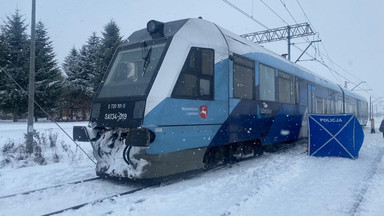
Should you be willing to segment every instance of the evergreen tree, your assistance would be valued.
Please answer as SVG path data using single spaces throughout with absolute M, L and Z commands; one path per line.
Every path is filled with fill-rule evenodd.
M 7 19 L 4 26 L 1 27 L 1 48 L 0 46 L 1 54 L 0 67 L 4 70 L 6 70 L 19 85 L 26 90 L 28 86 L 29 56 L 29 43 L 26 31 L 27 25 L 26 27 L 25 21 L 17 9 L 14 14 L 10 17 L 7 16 Z M 1 80 L 0 91 L 0 106 L 3 111 L 13 114 L 13 120 L 16 121 L 18 117 L 26 113 L 27 109 L 27 97 L 25 94 L 5 73 L 0 74 L 4 78 Z
M 3 27 L 0 26 L 0 91 L 2 90 L 1 86 L 5 86 L 5 81 L 7 77 L 7 76 L 3 70 L 3 66 L 5 66 L 6 58 L 5 46 L 6 46 L 5 42 L 5 38 L 2 32 Z M 5 114 L 2 109 L 2 107 L 0 104 L 0 117 Z M 0 93 L 1 95 L 1 91 Z M 1 101 L 0 103 L 1 105 Z
M 74 114 L 77 110 L 81 110 L 89 106 L 88 101 L 89 103 L 89 97 L 87 94 L 87 87 L 86 83 L 88 83 L 86 76 L 82 76 L 81 72 L 80 63 L 80 54 L 74 46 L 70 52 L 68 56 L 64 60 L 63 67 L 66 77 L 64 85 L 64 88 L 62 96 L 63 100 L 61 102 L 60 107 L 70 112 L 69 114 L 70 119 L 73 119 Z
M 96 92 L 100 82 L 98 77 L 103 73 L 101 67 L 102 57 L 100 51 L 101 44 L 100 43 L 100 38 L 94 32 L 89 38 L 86 45 L 83 46 L 80 52 L 80 60 L 79 62 L 81 69 L 80 73 L 86 78 L 87 83 L 84 84 L 87 86 L 87 94 L 92 98 Z
M 74 78 L 76 73 L 78 73 L 79 69 L 79 54 L 76 48 L 74 46 L 70 51 L 69 55 L 64 59 L 63 68 L 64 72 L 68 79 Z
M 5 78 L 7 77 L 5 73 L 2 70 L 6 63 L 6 48 L 5 37 L 3 33 L 3 28 L 4 27 L 0 26 L 0 86 L 4 86 L 5 84 Z M 0 105 L 0 114 L 2 110 L 1 106 Z
M 102 73 L 97 76 L 96 77 L 95 82 L 100 83 L 102 78 L 104 74 L 107 70 L 109 64 L 113 57 L 114 53 L 117 48 L 122 42 L 122 38 L 120 35 L 120 30 L 116 23 L 112 20 L 104 27 L 102 34 L 102 35 L 100 51 L 102 59 L 101 64 L 101 69 Z
M 89 37 L 86 44 L 82 46 L 79 51 L 74 48 L 72 48 L 69 54 L 65 59 L 63 66 L 64 71 L 67 76 L 66 81 L 63 97 L 68 98 L 63 106 L 70 110 L 82 110 L 84 118 L 84 113 L 89 111 L 92 99 L 96 93 L 98 87 L 107 69 L 109 63 L 112 59 L 114 53 L 118 45 L 122 43 L 122 39 L 119 28 L 114 21 L 110 21 L 104 28 L 101 39 L 94 33 Z
M 65 59 L 63 66 L 66 74 L 68 76 L 66 80 L 66 87 L 71 91 L 64 96 L 71 98 L 69 103 L 65 105 L 68 106 L 70 110 L 81 111 L 83 119 L 85 118 L 90 109 L 92 99 L 97 89 L 98 85 L 94 81 L 97 74 L 100 74 L 100 65 L 101 60 L 100 53 L 100 39 L 95 33 L 91 33 L 93 34 L 89 37 L 86 45 L 83 45 L 79 52 L 77 52 L 74 47 L 70 53 Z
M 63 78 L 57 62 L 55 58 L 55 52 L 54 54 L 52 43 L 47 35 L 47 31 L 43 23 L 39 21 L 36 26 L 36 40 L 35 44 L 36 48 L 35 69 L 35 100 L 44 110 L 48 112 L 52 112 L 56 111 L 57 106 L 57 102 L 60 96 L 60 90 L 61 92 Z M 35 108 L 35 117 L 40 117 L 45 116 L 44 112 L 39 108 Z

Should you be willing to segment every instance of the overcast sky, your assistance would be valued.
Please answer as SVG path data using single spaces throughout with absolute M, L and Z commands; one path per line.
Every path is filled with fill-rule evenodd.
M 229 1 L 265 25 L 270 28 L 285 26 L 286 22 L 290 24 L 300 23 L 308 21 L 298 4 L 300 3 L 310 21 L 323 43 L 317 45 L 323 54 L 328 53 L 330 57 L 338 65 L 334 65 L 324 57 L 325 63 L 336 70 L 341 76 L 329 71 L 326 67 L 314 61 L 304 61 L 299 63 L 318 74 L 344 86 L 345 77 L 354 83 L 347 84 L 349 89 L 364 80 L 368 84 L 361 84 L 356 90 L 369 100 L 369 95 L 361 89 L 374 89 L 368 92 L 375 98 L 384 96 L 384 71 L 382 65 L 384 61 L 384 44 L 383 40 L 384 30 L 384 0 L 323 0 L 319 1 L 305 0 L 232 0 Z M 37 0 L 37 19 L 45 23 L 54 46 L 58 61 L 61 65 L 63 60 L 73 46 L 80 48 L 94 31 L 100 36 L 104 26 L 112 19 L 121 27 L 121 34 L 126 38 L 134 31 L 145 27 L 147 22 L 152 19 L 163 21 L 167 21 L 200 16 L 238 34 L 264 30 L 265 28 L 243 15 L 221 0 L 167 0 L 159 1 L 142 0 L 138 1 L 125 0 Z M 0 25 L 4 23 L 6 16 L 12 15 L 17 8 L 24 16 L 26 23 L 30 24 L 31 8 L 32 0 L 0 0 Z M 263 45 L 280 55 L 287 52 L 286 41 Z M 294 43 L 303 50 L 308 45 L 303 43 L 304 39 L 294 39 Z M 301 53 L 298 49 L 292 47 L 292 60 L 296 60 Z M 316 54 L 314 49 L 310 49 L 309 54 L 321 60 L 321 55 Z M 282 18 L 281 19 L 262 3 L 264 2 Z M 310 60 L 310 56 L 304 56 L 302 60 Z M 318 37 L 309 37 L 310 41 Z M 293 19 L 288 12 L 292 13 Z

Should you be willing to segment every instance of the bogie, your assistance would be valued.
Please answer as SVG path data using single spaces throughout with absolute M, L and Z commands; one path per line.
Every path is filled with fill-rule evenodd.
M 248 158 L 252 158 L 256 156 L 260 156 L 263 154 L 264 148 L 261 144 L 260 140 L 254 140 L 250 141 L 246 141 L 219 146 L 212 147 L 208 149 L 205 155 L 204 160 L 206 167 L 210 167 L 226 163 L 231 163 Z

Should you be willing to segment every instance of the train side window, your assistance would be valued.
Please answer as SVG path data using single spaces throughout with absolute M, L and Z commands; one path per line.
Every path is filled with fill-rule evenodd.
M 291 76 L 285 72 L 279 71 L 278 82 L 278 90 L 279 102 L 282 103 L 291 103 L 291 93 L 293 93 L 291 86 Z
M 260 79 L 260 100 L 275 101 L 275 69 L 266 65 L 260 63 L 259 65 Z
M 299 81 L 298 77 L 294 77 L 293 80 L 293 88 L 294 104 L 299 104 Z
M 233 58 L 233 98 L 250 99 L 250 100 L 254 99 L 254 77 L 255 65 L 254 61 L 238 55 L 234 55 Z
M 197 99 L 206 100 L 212 100 L 213 98 L 214 66 L 214 53 L 213 49 L 208 49 L 202 48 L 192 47 L 184 64 L 173 91 L 171 97 L 176 98 L 192 99 L 199 100 Z
M 343 111 L 343 102 L 342 97 L 341 95 L 337 95 L 336 102 L 336 113 L 342 113 Z
M 308 104 L 308 113 L 316 113 L 316 100 L 315 95 L 316 87 L 310 84 L 308 84 L 307 87 Z
M 324 114 L 324 102 L 323 98 L 319 97 L 317 97 L 317 114 Z
M 209 75 L 209 76 L 213 76 L 213 70 L 214 72 L 213 64 L 214 66 L 213 50 L 207 49 L 202 49 L 201 56 L 202 54 L 202 74 Z

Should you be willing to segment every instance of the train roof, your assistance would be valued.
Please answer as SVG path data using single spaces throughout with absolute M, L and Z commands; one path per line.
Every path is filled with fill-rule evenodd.
M 314 73 L 306 68 L 288 60 L 285 58 L 232 32 L 209 21 L 198 18 L 190 18 L 188 19 L 183 19 L 164 23 L 164 37 L 173 37 L 182 27 L 190 28 L 190 31 L 201 31 L 201 25 L 209 23 L 213 25 L 204 25 L 218 28 L 222 34 L 221 37 L 224 35 L 230 52 L 232 52 L 243 55 L 247 57 L 268 65 L 301 78 L 341 93 L 340 87 L 335 83 Z M 133 33 L 122 45 L 123 46 L 153 39 L 146 29 L 142 29 Z M 357 94 L 346 89 L 343 89 L 346 95 L 356 98 L 363 101 L 367 101 L 365 98 Z M 221 35 L 215 35 L 216 37 Z
M 183 20 L 178 20 L 164 23 L 164 37 L 171 37 L 175 35 L 185 24 L 189 19 L 181 19 Z M 152 40 L 151 36 L 148 32 L 146 28 L 136 31 L 128 37 L 128 39 L 121 45 L 123 46 L 140 42 L 145 41 Z

